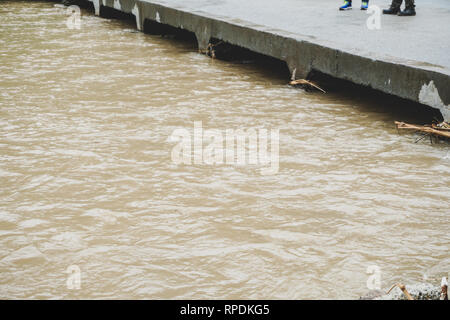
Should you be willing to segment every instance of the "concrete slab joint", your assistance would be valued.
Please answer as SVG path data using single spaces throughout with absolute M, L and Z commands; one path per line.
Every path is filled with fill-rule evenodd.
M 132 14 L 135 16 L 136 20 L 136 25 L 138 30 L 140 31 L 144 31 L 144 19 L 142 16 L 142 11 L 139 2 L 136 2 L 132 10 Z
M 289 59 L 289 58 L 285 61 L 288 67 L 291 74 L 291 78 L 292 80 L 301 79 L 306 79 L 311 71 L 311 70 L 310 66 L 306 66 L 305 64 L 297 62 L 294 61 L 299 59 Z
M 433 80 L 428 84 L 424 84 L 421 89 L 419 95 L 418 99 L 420 103 L 430 106 L 434 108 L 439 109 L 443 117 L 445 122 L 450 122 L 450 105 L 445 105 L 440 96 L 438 90 L 435 85 Z
M 114 9 L 118 10 L 122 10 L 122 9 L 121 5 L 120 0 L 114 0 L 114 6 L 113 4 Z
M 197 37 L 198 47 L 200 52 L 206 52 L 207 49 L 210 42 L 211 36 L 211 32 L 210 32 L 208 27 L 206 26 L 201 27 L 195 31 L 196 39 Z
M 101 3 L 100 5 L 100 0 L 92 0 L 92 1 L 94 8 L 95 15 L 98 16 L 100 15 L 100 9 Z

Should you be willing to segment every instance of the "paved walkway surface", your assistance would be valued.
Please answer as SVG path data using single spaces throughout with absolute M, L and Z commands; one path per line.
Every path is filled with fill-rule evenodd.
M 381 30 L 369 30 L 366 23 L 370 15 L 365 11 L 360 11 L 360 0 L 353 0 L 353 10 L 341 12 L 337 9 L 343 2 L 338 0 L 158 0 L 152 1 L 168 6 L 172 5 L 224 17 L 241 20 L 279 30 L 291 32 L 301 38 L 325 45 L 332 48 L 373 58 L 411 65 L 427 69 L 432 69 L 445 74 L 450 74 L 450 0 L 416 0 L 417 17 L 404 17 L 381 15 Z M 369 3 L 383 9 L 389 6 L 391 0 L 373 0 Z

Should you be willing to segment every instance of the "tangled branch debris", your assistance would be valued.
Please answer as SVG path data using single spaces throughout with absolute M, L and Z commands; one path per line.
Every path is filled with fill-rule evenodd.
M 396 121 L 395 123 L 398 129 L 414 130 L 416 132 L 420 132 L 424 133 L 424 135 L 420 140 L 428 136 L 433 137 L 431 136 L 450 139 L 450 126 L 448 123 L 444 122 L 437 124 L 433 124 L 430 126 L 426 126 L 414 125 Z
M 408 300 L 414 300 L 414 299 L 409 293 L 406 289 L 406 286 L 402 284 L 398 283 L 396 284 L 395 284 L 388 290 L 387 294 L 388 294 L 396 287 L 400 288 Z

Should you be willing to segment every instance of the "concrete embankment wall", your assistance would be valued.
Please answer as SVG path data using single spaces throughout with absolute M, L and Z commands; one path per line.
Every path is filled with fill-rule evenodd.
M 446 69 L 441 70 L 436 67 L 421 67 L 379 59 L 374 59 L 332 48 L 316 43 L 310 39 L 303 39 L 298 35 L 283 31 L 270 29 L 260 25 L 255 25 L 245 21 L 223 17 L 218 17 L 185 8 L 181 8 L 174 5 L 163 5 L 151 0 L 85 0 L 92 2 L 97 15 L 101 15 L 102 7 L 109 7 L 135 16 L 138 29 L 143 31 L 146 19 L 195 33 L 200 51 L 206 50 L 211 39 L 217 39 L 268 56 L 285 61 L 291 73 L 295 72 L 296 78 L 307 78 L 310 71 L 318 71 L 336 78 L 350 81 L 356 84 L 363 85 L 402 98 L 423 104 L 440 110 L 446 120 L 450 120 L 450 72 Z

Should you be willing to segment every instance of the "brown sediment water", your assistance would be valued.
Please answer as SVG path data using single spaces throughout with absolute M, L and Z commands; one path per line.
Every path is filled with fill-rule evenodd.
M 152 299 L 166 298 L 265 299 L 356 298 L 367 291 L 367 267 L 378 266 L 383 288 L 400 281 L 406 283 L 430 281 L 437 284 L 449 270 L 450 150 L 446 144 L 414 143 L 414 136 L 397 134 L 393 121 L 422 122 L 422 116 L 411 115 L 407 108 L 398 108 L 390 101 L 355 93 L 309 93 L 289 87 L 285 75 L 253 64 L 238 64 L 211 59 L 198 53 L 194 44 L 136 32 L 132 22 L 103 19 L 83 10 L 80 29 L 68 29 L 64 12 L 47 2 L 1 2 L 0 13 L 0 298 L 123 298 Z M 169 139 L 175 129 L 184 128 L 191 132 L 199 120 L 205 129 L 225 130 L 254 128 L 279 129 L 279 172 L 264 176 L 255 165 L 176 165 L 170 155 L 175 144 Z M 68 270 L 81 271 L 81 289 L 67 288 Z

